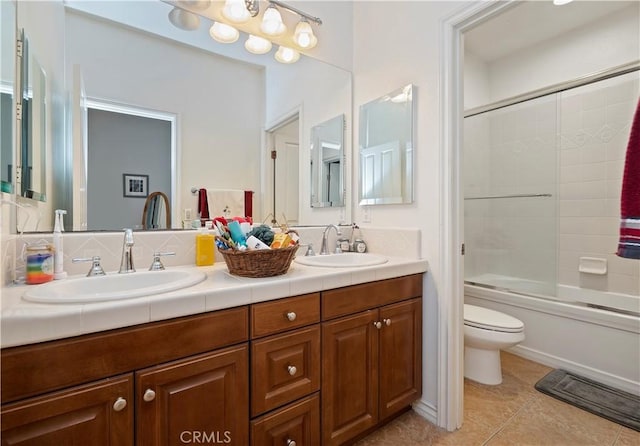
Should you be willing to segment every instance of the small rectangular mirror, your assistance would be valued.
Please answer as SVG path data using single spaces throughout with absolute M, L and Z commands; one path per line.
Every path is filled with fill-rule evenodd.
M 413 171 L 414 121 L 415 117 L 413 100 L 415 87 L 409 84 L 382 97 L 361 106 L 360 113 L 359 145 L 360 163 L 359 205 L 365 205 L 411 203 L 413 199 Z
M 339 207 L 344 206 L 345 200 L 344 171 L 345 167 L 344 156 L 344 141 L 345 115 L 343 114 L 313 127 L 311 131 L 311 153 L 310 157 L 311 179 L 311 207 Z

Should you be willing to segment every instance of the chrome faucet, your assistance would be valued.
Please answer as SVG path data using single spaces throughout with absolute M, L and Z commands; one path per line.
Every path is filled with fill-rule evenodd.
M 322 255 L 329 255 L 328 248 L 328 234 L 331 228 L 335 229 L 337 237 L 342 235 L 340 230 L 335 224 L 330 224 L 323 231 L 321 248 L 319 254 Z M 336 243 L 335 254 L 338 254 L 342 252 L 338 243 Z
M 132 248 L 134 244 L 133 233 L 132 229 L 125 229 L 123 244 L 122 255 L 119 273 L 131 273 L 136 271 L 133 262 Z

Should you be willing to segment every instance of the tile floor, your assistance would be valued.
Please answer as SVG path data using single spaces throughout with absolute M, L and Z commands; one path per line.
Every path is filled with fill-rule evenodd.
M 488 386 L 465 380 L 464 397 L 464 420 L 462 428 L 455 432 L 448 432 L 431 424 L 411 410 L 359 442 L 355 446 L 414 446 L 441 445 L 464 446 L 531 446 L 535 445 L 554 446 L 640 446 L 640 433 L 607 420 L 538 392 L 533 386 L 541 378 L 552 369 L 506 352 L 502 352 L 503 382 L 500 386 Z

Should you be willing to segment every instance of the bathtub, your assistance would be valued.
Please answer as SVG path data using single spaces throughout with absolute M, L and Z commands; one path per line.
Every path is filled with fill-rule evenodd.
M 464 287 L 465 302 L 503 312 L 522 320 L 525 325 L 525 341 L 509 350 L 513 353 L 554 368 L 562 368 L 635 394 L 640 394 L 640 319 L 639 314 L 640 298 L 621 294 L 605 293 L 565 286 L 556 287 L 556 295 L 550 297 L 547 284 L 496 275 L 485 275 L 467 280 Z M 517 283 L 519 291 L 514 292 L 508 290 Z M 611 311 L 600 307 L 617 306 Z M 471 283 L 481 281 L 486 285 L 481 286 Z

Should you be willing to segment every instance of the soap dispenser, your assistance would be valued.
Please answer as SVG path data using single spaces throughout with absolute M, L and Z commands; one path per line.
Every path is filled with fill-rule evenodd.
M 210 233 L 211 225 L 211 221 L 206 221 L 206 227 L 198 229 L 198 233 L 195 238 L 196 244 L 196 257 L 195 262 L 197 266 L 210 266 L 214 264 L 215 260 L 215 246 L 214 242 L 215 238 L 213 234 Z
M 66 278 L 67 274 L 64 270 L 64 265 L 63 244 L 62 233 L 64 230 L 63 219 L 63 215 L 67 214 L 66 210 L 57 209 L 59 210 L 55 210 L 55 221 L 53 235 L 54 257 L 54 279 L 57 280 Z

